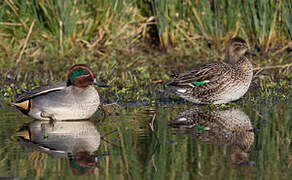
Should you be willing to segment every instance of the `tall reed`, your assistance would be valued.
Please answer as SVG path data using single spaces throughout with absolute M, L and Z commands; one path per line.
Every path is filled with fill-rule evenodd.
M 265 52 L 285 45 L 291 41 L 292 33 L 292 2 L 288 0 L 272 1 L 274 0 L 261 0 L 257 1 L 249 0 L 243 1 L 233 0 L 229 1 L 217 0 L 202 1 L 194 0 L 177 1 L 171 0 L 160 1 L 158 0 L 139 0 L 135 1 L 125 0 L 95 0 L 91 1 L 87 0 L 67 0 L 63 1 L 53 0 L 33 0 L 29 1 L 15 0 L 7 0 L 0 2 L 0 38 L 10 47 L 18 47 L 24 45 L 20 42 L 26 37 L 32 22 L 37 22 L 30 38 L 36 42 L 42 41 L 42 44 L 50 43 L 53 47 L 57 44 L 62 47 L 64 46 L 69 48 L 75 45 L 76 42 L 84 43 L 87 47 L 92 47 L 98 45 L 113 45 L 120 48 L 122 41 L 126 48 L 146 37 L 155 39 L 149 42 L 166 49 L 185 44 L 191 44 L 202 47 L 199 42 L 206 41 L 216 44 L 222 44 L 222 40 L 226 41 L 231 37 L 237 35 L 242 36 L 257 46 L 259 50 Z

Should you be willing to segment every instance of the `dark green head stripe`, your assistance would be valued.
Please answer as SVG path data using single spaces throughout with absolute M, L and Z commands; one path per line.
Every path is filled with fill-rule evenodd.
M 71 72 L 70 79 L 70 81 L 73 83 L 76 77 L 84 75 L 87 75 L 91 73 L 87 70 L 87 69 L 79 67 L 75 69 Z

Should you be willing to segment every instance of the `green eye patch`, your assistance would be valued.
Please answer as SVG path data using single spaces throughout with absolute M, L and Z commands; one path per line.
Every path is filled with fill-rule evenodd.
M 87 75 L 91 73 L 86 69 L 82 68 L 79 67 L 79 68 L 74 69 L 71 73 L 70 77 L 70 81 L 72 82 L 76 79 L 75 78 L 83 75 Z

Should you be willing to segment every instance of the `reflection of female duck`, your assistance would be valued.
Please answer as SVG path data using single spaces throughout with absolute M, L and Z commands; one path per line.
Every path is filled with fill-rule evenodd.
M 252 126 L 249 117 L 241 110 L 232 108 L 224 111 L 217 110 L 215 111 L 210 111 L 206 109 L 194 108 L 185 111 L 179 114 L 174 121 L 168 124 L 172 127 L 179 128 L 178 131 L 183 133 L 188 134 L 195 138 L 207 143 L 218 145 L 227 145 L 227 149 L 230 162 L 232 167 L 240 164 L 248 162 L 249 158 L 248 151 L 250 147 L 254 140 L 254 135 Z M 196 131 L 193 129 L 200 129 L 200 131 Z
M 67 121 L 55 122 L 53 126 L 49 122 L 41 121 L 35 121 L 27 125 L 25 125 L 17 132 L 17 136 L 19 136 L 20 141 L 24 146 L 58 157 L 70 157 L 70 167 L 74 174 L 88 174 L 92 173 L 96 166 L 95 157 L 91 154 L 97 150 L 100 144 L 100 135 L 93 123 L 89 121 Z

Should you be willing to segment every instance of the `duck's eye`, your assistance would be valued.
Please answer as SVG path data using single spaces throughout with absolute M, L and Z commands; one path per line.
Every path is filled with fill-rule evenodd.
M 239 51 L 243 48 L 241 47 L 236 47 L 235 46 L 234 51 Z
M 234 51 L 238 52 L 244 50 L 246 48 L 243 46 L 235 46 L 234 49 Z

